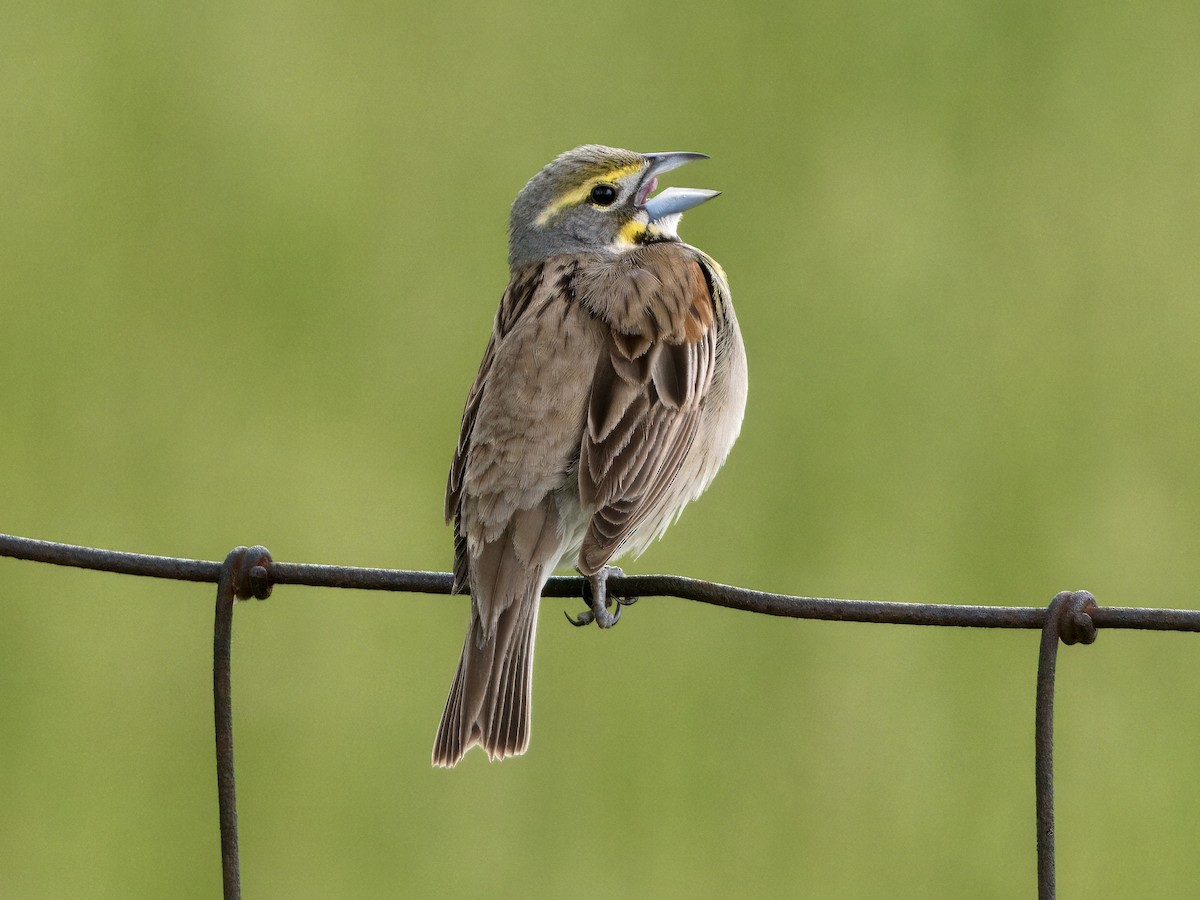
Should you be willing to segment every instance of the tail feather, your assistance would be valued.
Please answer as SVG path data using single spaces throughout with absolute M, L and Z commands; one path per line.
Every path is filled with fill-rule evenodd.
M 474 610 L 460 661 L 437 733 L 433 753 L 433 765 L 453 767 L 473 745 L 480 744 L 493 760 L 524 753 L 529 742 L 533 649 L 542 578 L 538 578 L 529 591 L 500 614 L 496 628 L 489 639 Z
M 480 744 L 493 760 L 524 753 L 529 743 L 534 639 L 541 591 L 562 550 L 563 536 L 557 507 L 549 498 L 545 503 L 515 512 L 503 530 L 492 539 L 476 543 L 464 568 L 472 595 L 471 617 L 460 661 L 435 739 L 432 762 L 437 766 L 454 766 L 473 745 Z
M 500 702 L 490 715 L 492 733 L 495 739 L 490 743 L 493 748 L 503 748 L 505 752 L 501 754 L 492 753 L 493 757 L 507 755 L 518 755 L 527 749 L 530 731 L 530 713 L 532 658 L 538 601 L 535 598 L 529 621 L 529 628 L 516 635 L 508 659 L 505 664 L 497 697 Z

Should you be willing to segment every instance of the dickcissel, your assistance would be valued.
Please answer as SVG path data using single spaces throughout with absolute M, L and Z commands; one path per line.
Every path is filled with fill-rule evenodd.
M 571 563 L 591 581 L 591 608 L 576 621 L 610 628 L 621 612 L 604 588 L 608 562 L 625 552 L 643 550 L 707 487 L 728 455 L 741 427 L 747 392 L 745 353 L 725 274 L 711 256 L 681 241 L 676 232 L 682 212 L 718 195 L 715 191 L 669 188 L 653 197 L 659 174 L 705 156 L 698 153 L 640 153 L 591 144 L 561 154 L 524 185 L 511 208 L 508 282 L 478 374 L 468 394 L 446 492 L 445 516 L 455 524 L 454 590 L 471 593 L 470 626 L 432 751 L 435 766 L 453 766 L 477 743 L 494 759 L 523 753 L 528 748 L 534 635 L 541 590 L 557 565 Z

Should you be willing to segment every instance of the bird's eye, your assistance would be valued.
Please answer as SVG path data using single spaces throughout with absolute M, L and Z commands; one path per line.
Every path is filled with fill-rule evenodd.
M 590 199 L 592 203 L 598 206 L 605 207 L 611 206 L 616 200 L 618 195 L 618 191 L 612 184 L 602 183 L 593 187 L 590 193 Z

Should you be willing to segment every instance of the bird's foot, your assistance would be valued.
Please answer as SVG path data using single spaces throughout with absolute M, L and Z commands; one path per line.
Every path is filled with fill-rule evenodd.
M 622 607 L 631 605 L 637 601 L 637 597 L 620 597 L 607 594 L 607 581 L 609 577 L 624 577 L 623 569 L 613 566 L 606 566 L 594 575 L 589 576 L 584 588 L 584 600 L 588 602 L 590 607 L 574 618 L 564 612 L 569 622 L 579 628 L 595 622 L 603 629 L 610 628 L 618 622 L 621 616 Z M 614 613 L 607 610 L 610 602 L 614 605 Z

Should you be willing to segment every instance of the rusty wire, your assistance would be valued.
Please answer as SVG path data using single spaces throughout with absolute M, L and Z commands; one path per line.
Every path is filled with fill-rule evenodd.
M 1200 610 L 1099 606 L 1088 591 L 1059 592 L 1047 608 L 910 603 L 804 597 L 770 593 L 676 576 L 658 575 L 620 576 L 608 579 L 613 592 L 632 597 L 675 597 L 748 612 L 801 619 L 949 627 L 1041 629 L 1036 698 L 1035 735 L 1035 790 L 1038 900 L 1055 898 L 1055 854 L 1053 759 L 1053 716 L 1058 642 L 1092 644 L 1099 628 L 1200 632 Z M 231 656 L 232 611 L 235 599 L 266 598 L 277 584 L 441 594 L 451 594 L 452 576 L 448 573 L 276 562 L 262 546 L 234 548 L 223 563 L 107 550 L 0 534 L 0 556 L 51 564 L 173 580 L 218 584 L 214 639 L 214 707 L 224 895 L 227 900 L 241 897 L 232 729 Z M 548 597 L 581 597 L 586 580 L 580 577 L 553 577 L 542 594 Z
M 1053 725 L 1058 641 L 1069 645 L 1078 643 L 1091 644 L 1096 640 L 1096 625 L 1094 617 L 1098 610 L 1094 597 L 1087 591 L 1060 592 L 1052 601 L 1047 611 L 1040 644 L 1037 680 L 1035 724 L 1035 763 L 1038 882 L 1039 900 L 1053 900 L 1056 889 L 1053 760 Z
M 232 618 L 235 600 L 248 598 L 267 599 L 272 589 L 265 567 L 271 562 L 269 551 L 260 546 L 238 547 L 231 551 L 219 569 L 214 628 L 214 709 L 219 815 L 222 861 L 223 896 L 228 900 L 237 900 L 241 897 L 233 739 L 231 669 Z

